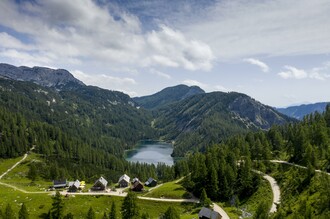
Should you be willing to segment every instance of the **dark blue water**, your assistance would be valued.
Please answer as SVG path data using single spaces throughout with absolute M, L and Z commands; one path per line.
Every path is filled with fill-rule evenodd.
M 164 163 L 171 166 L 174 164 L 174 160 L 171 156 L 172 151 L 173 153 L 173 148 L 171 144 L 165 143 L 163 142 L 145 141 L 139 144 L 134 150 L 127 151 L 126 154 L 126 159 L 127 161 L 144 163 L 153 164 L 157 165 L 159 162 Z

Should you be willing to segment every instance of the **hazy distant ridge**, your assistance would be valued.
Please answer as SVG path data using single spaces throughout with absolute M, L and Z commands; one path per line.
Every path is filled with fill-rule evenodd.
M 305 104 L 297 106 L 293 106 L 285 108 L 277 108 L 278 111 L 288 116 L 301 120 L 305 116 L 312 113 L 317 112 L 321 113 L 324 112 L 327 105 L 330 104 L 330 102 L 318 102 L 320 103 L 309 104 Z

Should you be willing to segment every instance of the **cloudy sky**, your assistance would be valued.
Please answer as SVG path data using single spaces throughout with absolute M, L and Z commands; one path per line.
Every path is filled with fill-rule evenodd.
M 80 0 L 0 0 L 0 62 L 21 66 L 42 66 L 67 69 L 76 77 L 85 83 L 113 90 L 120 90 L 132 96 L 140 96 L 154 93 L 166 87 L 180 84 L 197 85 L 207 91 L 235 91 L 245 93 L 265 104 L 273 106 L 285 106 L 303 103 L 330 101 L 330 0 L 322 0 L 197 0 Z

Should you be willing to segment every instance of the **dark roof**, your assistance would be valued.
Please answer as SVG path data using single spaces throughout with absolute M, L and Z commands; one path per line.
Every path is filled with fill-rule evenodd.
M 221 215 L 217 212 L 205 207 L 202 207 L 202 208 L 199 213 L 199 215 L 198 213 L 199 218 L 205 217 L 211 219 L 216 219 L 221 218 Z
M 139 180 L 137 182 L 136 180 L 133 184 L 131 189 L 136 190 L 134 189 L 141 190 L 142 190 L 144 186 L 143 185 Z
M 145 183 L 145 185 L 148 185 L 152 183 L 152 182 L 156 182 L 158 181 L 150 177 Z
M 56 188 L 57 187 L 66 187 L 67 183 L 67 180 L 54 180 L 53 182 L 53 186 Z

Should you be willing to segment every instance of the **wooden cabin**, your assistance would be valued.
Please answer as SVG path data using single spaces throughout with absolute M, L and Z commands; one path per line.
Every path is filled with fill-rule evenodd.
M 157 181 L 154 179 L 150 177 L 145 183 L 145 186 L 152 187 L 153 187 L 157 185 Z
M 101 191 L 106 190 L 107 184 L 108 184 L 107 180 L 106 180 L 102 177 L 101 177 L 97 180 L 96 180 L 92 188 L 90 189 L 96 191 Z
M 129 186 L 130 181 L 130 177 L 125 174 L 121 176 L 118 181 L 119 187 L 120 187 L 124 188 Z

